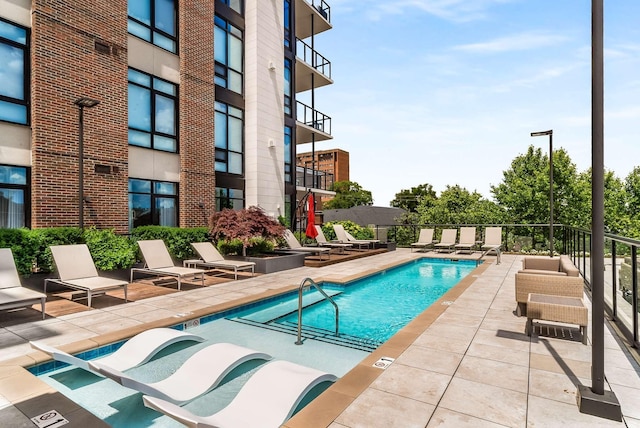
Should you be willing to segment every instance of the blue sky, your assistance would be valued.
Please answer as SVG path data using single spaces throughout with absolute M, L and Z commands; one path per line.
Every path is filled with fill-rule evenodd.
M 459 185 L 490 198 L 490 186 L 498 184 L 514 158 L 534 145 L 548 151 L 548 137 L 530 138 L 530 132 L 554 129 L 554 148 L 564 147 L 580 172 L 591 166 L 591 1 L 584 0 L 330 0 L 332 29 L 315 37 L 315 49 L 332 62 L 333 85 L 316 90 L 316 108 L 332 117 L 332 141 L 316 143 L 316 151 L 338 147 L 350 152 L 350 177 L 372 193 L 375 205 L 386 206 L 398 191 L 425 183 L 431 184 L 438 194 L 449 185 Z M 635 0 L 605 1 L 605 166 L 623 179 L 640 161 L 640 2 Z M 310 150 L 309 144 L 298 147 L 300 152 Z

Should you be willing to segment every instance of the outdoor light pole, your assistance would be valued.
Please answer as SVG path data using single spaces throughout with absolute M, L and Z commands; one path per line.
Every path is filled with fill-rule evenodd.
M 79 169 L 78 176 L 78 190 L 79 222 L 79 228 L 83 231 L 84 225 L 84 206 L 83 181 L 84 139 L 84 108 L 92 108 L 99 104 L 98 100 L 93 99 L 86 97 L 82 97 L 73 102 L 79 108 L 79 126 L 78 149 L 78 165 Z
M 550 218 L 549 223 L 549 247 L 550 257 L 553 257 L 554 252 L 553 237 L 553 221 L 554 217 L 553 210 L 554 203 L 553 194 L 553 147 L 552 140 L 553 130 L 547 130 L 549 131 L 533 132 L 531 133 L 531 137 L 544 136 L 549 135 L 549 203 Z

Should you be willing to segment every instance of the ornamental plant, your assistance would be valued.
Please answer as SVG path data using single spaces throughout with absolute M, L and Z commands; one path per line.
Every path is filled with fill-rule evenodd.
M 246 257 L 247 249 L 255 245 L 260 241 L 254 238 L 262 238 L 265 240 L 275 240 L 283 236 L 286 229 L 276 220 L 266 215 L 262 209 L 258 207 L 253 206 L 246 209 L 239 210 L 225 209 L 215 213 L 210 217 L 209 224 L 209 233 L 211 238 L 216 245 L 220 242 L 236 240 L 242 242 L 242 255 Z

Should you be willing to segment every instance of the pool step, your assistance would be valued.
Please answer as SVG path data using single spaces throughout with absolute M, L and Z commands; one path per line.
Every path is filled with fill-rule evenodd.
M 243 317 L 243 319 L 260 323 L 269 323 L 295 312 L 298 310 L 298 297 L 296 296 L 289 300 L 281 302 L 271 307 L 253 313 Z M 311 306 L 324 300 L 325 299 L 323 295 L 316 291 L 303 294 L 303 308 Z M 342 290 L 329 290 L 328 288 L 325 292 L 331 297 L 341 294 Z
M 311 339 L 340 346 L 356 349 L 367 352 L 372 352 L 383 343 L 359 337 L 341 334 L 337 338 L 334 331 L 327 330 L 303 325 L 302 334 L 302 339 Z M 244 318 L 236 318 L 231 320 L 233 321 L 292 335 L 297 337 L 297 324 L 288 322 L 274 322 L 265 324 L 257 322 Z

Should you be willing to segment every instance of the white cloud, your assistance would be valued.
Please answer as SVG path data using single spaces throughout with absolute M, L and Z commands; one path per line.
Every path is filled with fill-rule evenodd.
M 482 54 L 489 53 L 496 53 L 520 51 L 542 48 L 542 47 L 553 46 L 560 44 L 568 40 L 567 36 L 544 32 L 525 32 L 527 33 L 514 34 L 494 39 L 489 41 L 455 46 L 453 49 L 459 51 Z

